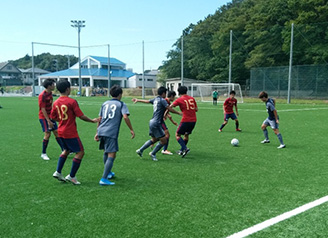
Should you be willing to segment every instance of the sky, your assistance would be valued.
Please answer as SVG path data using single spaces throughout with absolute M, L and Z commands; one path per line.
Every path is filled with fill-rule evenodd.
M 59 0 L 55 1 L 43 0 L 10 0 L 1 3 L 0 26 L 0 62 L 19 59 L 27 54 L 32 56 L 32 42 L 34 42 L 34 55 L 45 53 L 79 56 L 77 48 L 43 45 L 37 43 L 42 43 L 72 46 L 78 46 L 78 36 L 77 29 L 71 27 L 71 20 L 85 20 L 85 27 L 81 29 L 80 37 L 81 47 L 81 58 L 91 55 L 108 57 L 107 45 L 110 44 L 110 56 L 124 62 L 128 68 L 137 73 L 141 73 L 144 59 L 144 70 L 157 69 L 166 58 L 166 54 L 181 35 L 183 30 L 188 27 L 191 23 L 195 24 L 209 15 L 214 14 L 217 9 L 231 1 L 225 0 L 109 0 Z

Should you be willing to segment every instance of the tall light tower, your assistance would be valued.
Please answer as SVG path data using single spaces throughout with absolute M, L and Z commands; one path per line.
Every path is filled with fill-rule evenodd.
M 80 32 L 82 27 L 85 27 L 85 21 L 83 20 L 71 20 L 72 25 L 71 26 L 75 28 L 77 28 L 78 32 L 78 48 L 79 64 L 79 88 L 80 96 L 82 96 L 82 87 L 81 70 L 81 64 L 80 47 Z

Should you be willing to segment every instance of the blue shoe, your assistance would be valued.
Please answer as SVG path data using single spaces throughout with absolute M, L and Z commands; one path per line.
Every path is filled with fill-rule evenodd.
M 107 177 L 107 179 L 111 179 L 114 178 L 115 174 L 114 172 L 110 172 Z
M 111 185 L 115 185 L 115 183 L 110 181 L 107 179 L 101 178 L 101 180 L 99 182 L 100 185 L 106 186 Z

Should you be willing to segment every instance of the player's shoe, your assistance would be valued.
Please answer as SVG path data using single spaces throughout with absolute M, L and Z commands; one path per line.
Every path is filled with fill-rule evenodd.
M 67 182 L 68 181 L 74 184 L 75 185 L 80 185 L 81 184 L 77 179 L 76 177 L 72 177 L 69 175 L 68 174 L 65 178 Z
M 181 155 L 183 159 L 190 151 L 190 150 L 188 147 L 187 149 L 183 151 Z
M 158 158 L 157 160 L 156 155 L 153 155 L 151 151 L 149 154 L 151 157 L 153 161 L 158 161 Z
M 266 140 L 261 141 L 262 144 L 269 143 L 270 143 L 270 140 L 264 139 Z
M 60 181 L 66 182 L 66 180 L 64 176 L 60 173 L 56 171 L 53 173 L 53 177 L 59 180 Z
M 42 153 L 41 156 L 42 159 L 47 161 L 51 159 L 46 155 L 48 154 Z
M 111 179 L 114 178 L 115 174 L 114 172 L 110 172 L 107 177 L 107 179 Z
M 241 132 L 242 132 L 242 130 L 238 128 L 237 127 L 236 131 Z
M 141 149 L 137 149 L 136 152 L 141 158 L 142 156 L 143 153 L 139 150 Z
M 285 148 L 287 146 L 284 144 L 282 144 L 278 147 L 276 148 L 280 149 Z
M 222 129 L 219 129 L 218 132 L 222 132 Z
M 167 150 L 162 150 L 161 153 L 167 155 L 173 155 L 173 153 Z
M 180 150 L 178 151 L 177 152 L 178 155 L 182 155 L 182 151 Z
M 115 183 L 110 181 L 107 179 L 101 178 L 101 180 L 99 182 L 100 185 L 105 186 L 111 185 L 115 185 Z

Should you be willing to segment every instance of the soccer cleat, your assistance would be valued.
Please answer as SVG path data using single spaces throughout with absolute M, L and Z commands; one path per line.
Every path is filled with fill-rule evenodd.
M 264 139 L 266 140 L 261 141 L 262 144 L 269 143 L 270 143 L 270 140 Z
M 101 178 L 101 180 L 99 182 L 100 185 L 105 186 L 111 185 L 115 185 L 115 183 L 110 181 L 107 179 Z
M 81 184 L 79 181 L 78 182 L 76 177 L 72 177 L 69 175 L 68 174 L 65 178 L 67 182 L 68 181 L 74 184 L 75 185 L 80 185 Z
M 242 130 L 238 128 L 237 130 L 236 128 L 236 131 L 241 132 Z
M 188 147 L 187 149 L 183 151 L 181 155 L 183 159 L 190 151 L 190 150 Z
M 56 171 L 53 173 L 53 177 L 59 180 L 59 181 L 66 182 L 66 180 L 64 176 L 60 173 Z
M 42 153 L 41 156 L 42 159 L 47 161 L 51 159 L 46 155 L 48 154 Z
M 276 148 L 281 149 L 287 147 L 283 144 L 282 144 L 278 147 Z
M 157 160 L 156 155 L 153 155 L 151 151 L 149 154 L 151 157 L 153 161 L 158 161 L 158 158 Z
M 182 155 L 182 151 L 180 150 L 178 151 L 177 152 L 178 155 Z
M 114 178 L 115 174 L 114 172 L 110 172 L 107 177 L 107 179 L 111 179 Z
M 141 149 L 137 149 L 136 152 L 141 158 L 142 156 L 143 153 L 139 150 Z
M 161 153 L 167 155 L 173 155 L 173 153 L 167 150 L 163 151 L 165 150 L 162 150 Z
M 222 132 L 222 129 L 219 129 L 218 132 Z

